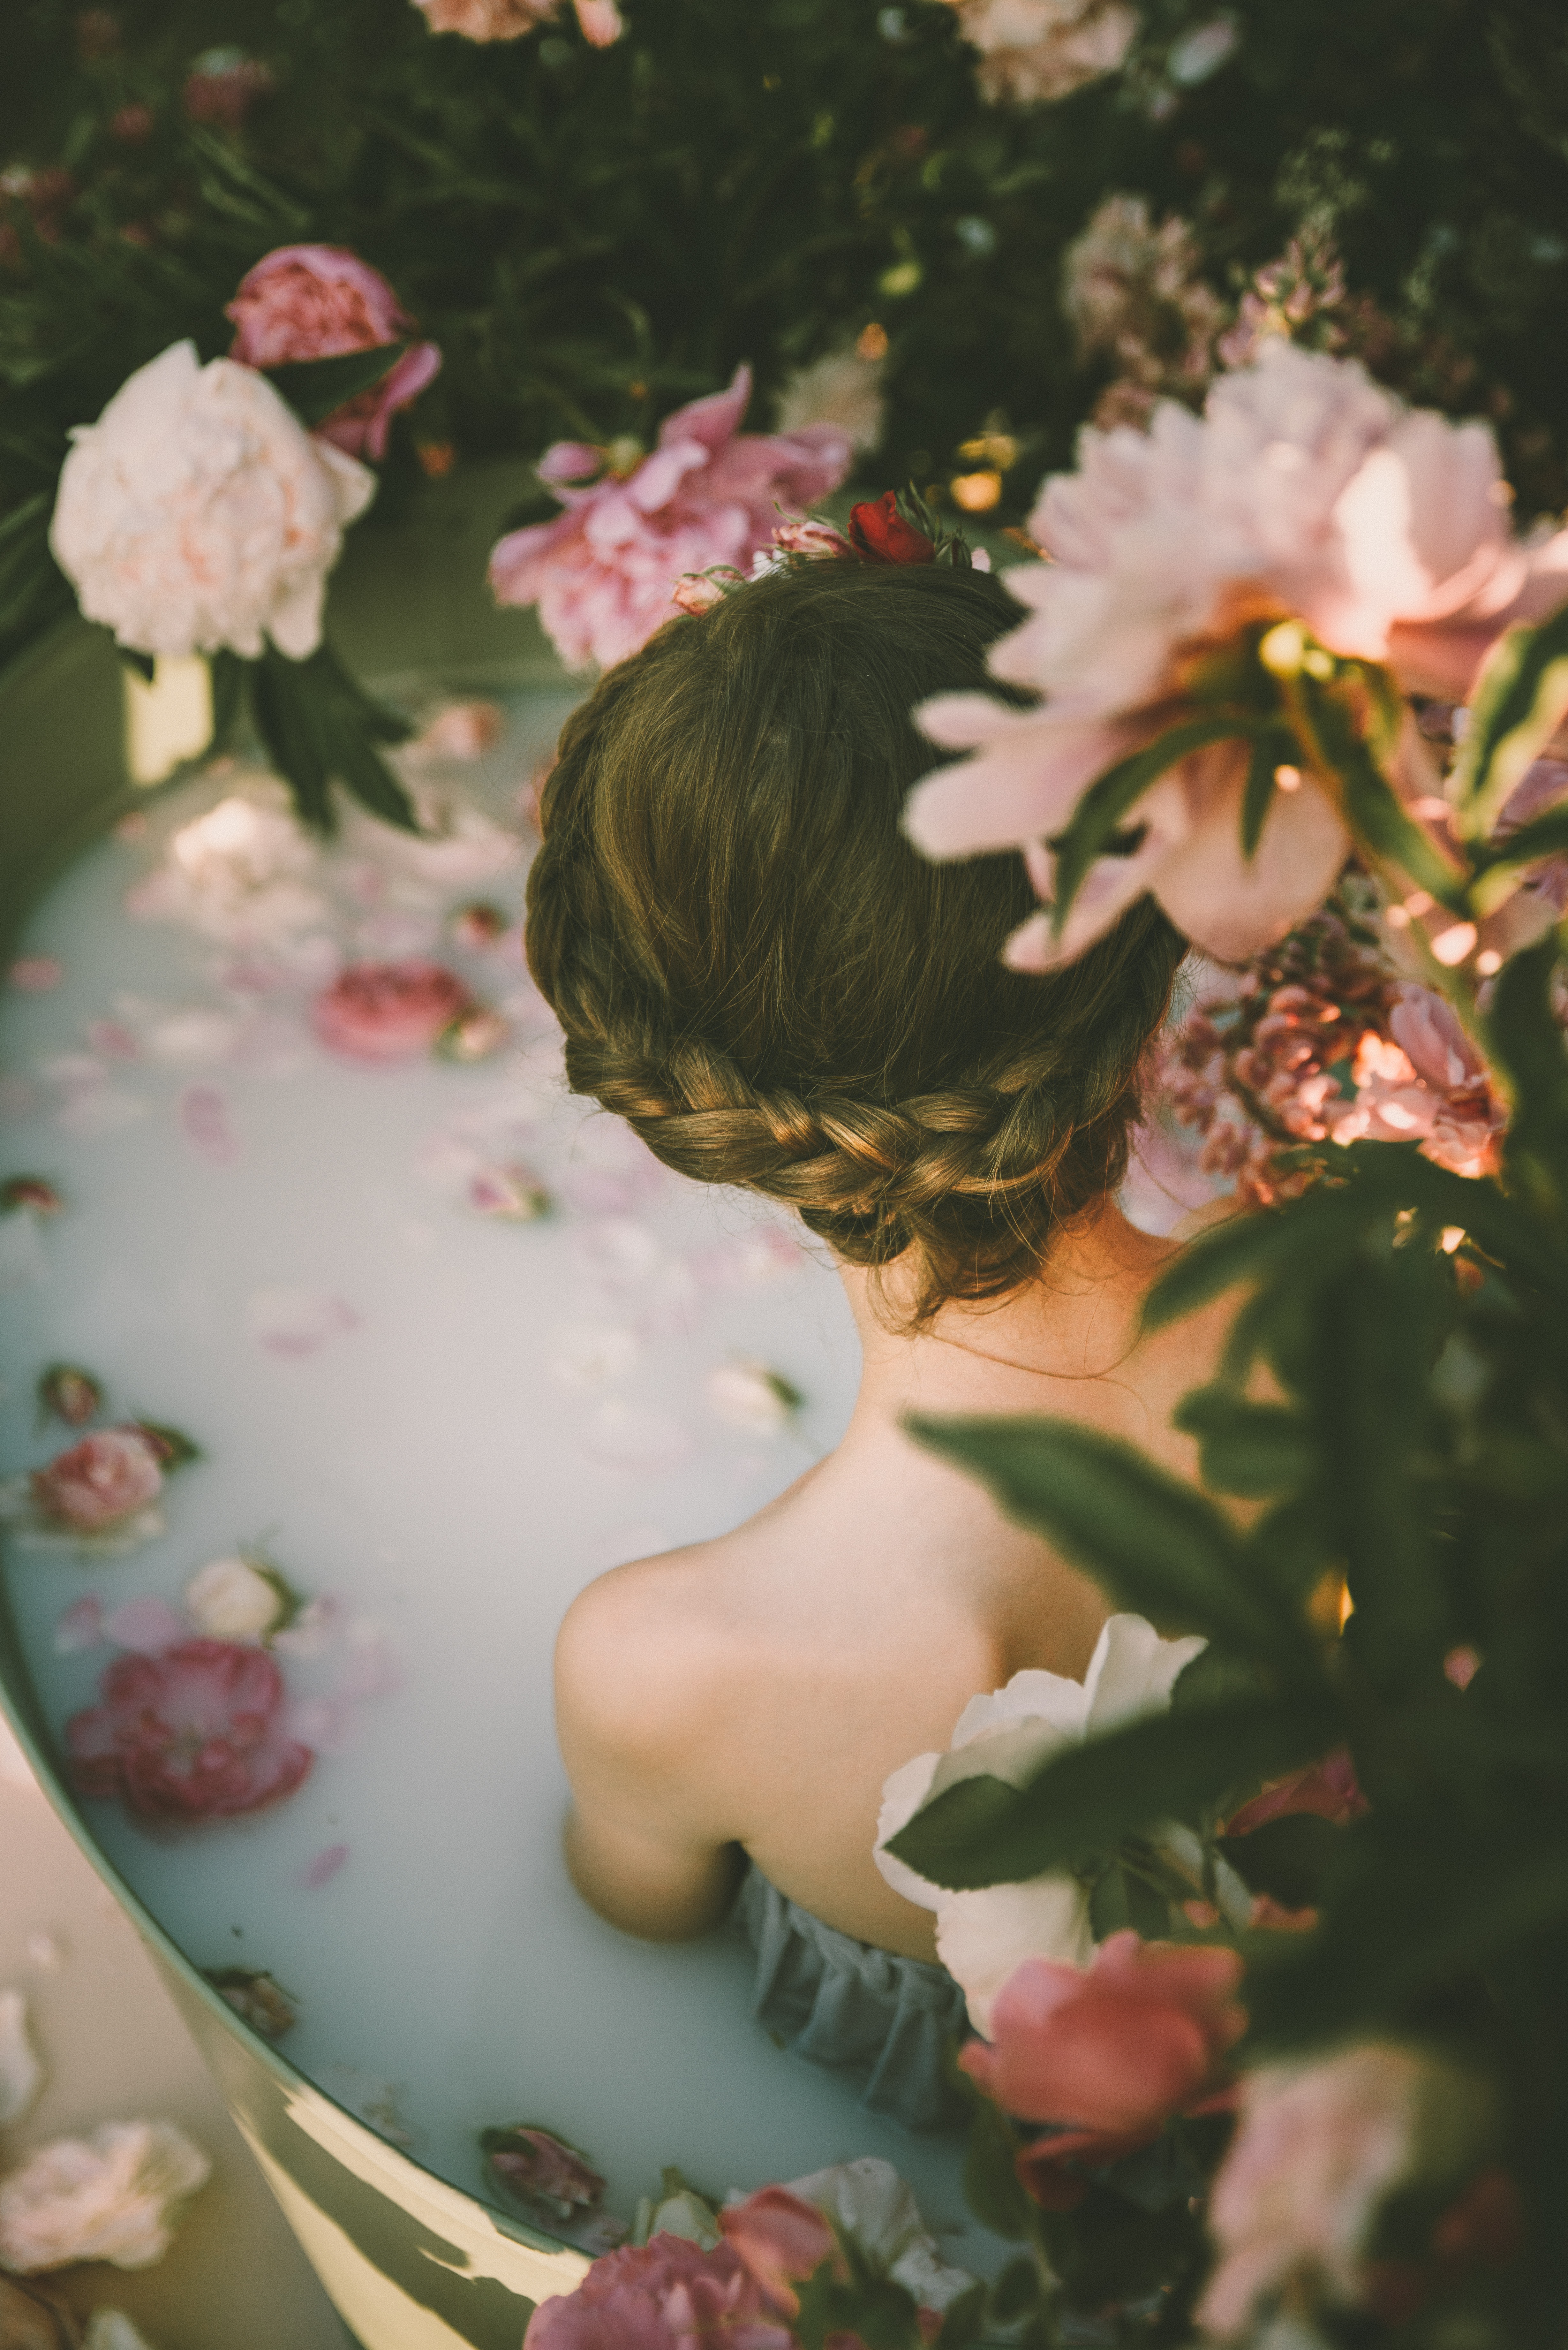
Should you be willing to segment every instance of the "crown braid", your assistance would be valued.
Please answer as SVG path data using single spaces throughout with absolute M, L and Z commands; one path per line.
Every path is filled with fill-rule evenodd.
M 846 730 L 842 679 L 826 711 L 809 696 L 790 727 L 787 636 L 797 661 L 854 670 L 853 651 L 821 629 L 816 577 L 797 573 L 753 586 L 701 619 L 674 622 L 639 656 L 610 672 L 568 723 L 545 800 L 545 843 L 529 881 L 528 952 L 535 976 L 566 1026 L 568 1084 L 625 1118 L 666 1166 L 699 1180 L 748 1186 L 791 1206 L 847 1261 L 881 1267 L 917 1246 L 926 1271 L 917 1321 L 953 1296 L 994 1297 L 1033 1275 L 1057 1230 L 1112 1191 L 1124 1176 L 1142 1055 L 1166 1008 L 1180 944 L 1147 899 L 1070 970 L 1041 981 L 1001 971 L 996 951 L 1031 900 L 1015 858 L 934 869 L 918 861 L 896 831 L 904 790 L 932 757 L 904 715 L 909 702 L 943 685 L 968 684 L 1011 609 L 989 582 L 979 597 L 960 574 L 915 575 L 963 583 L 966 630 L 950 626 L 960 592 L 921 598 L 939 623 L 938 664 L 903 685 L 904 708 Z M 851 617 L 874 600 L 909 635 L 911 575 L 843 567 L 862 587 Z M 765 600 L 776 623 L 763 670 L 744 657 Z M 908 1014 L 897 972 L 877 968 L 882 942 L 931 1006 Z M 863 785 L 867 754 L 897 768 L 876 806 Z M 852 847 L 866 864 L 869 910 L 845 884 Z M 844 872 L 811 851 L 825 825 Z M 857 1021 L 856 973 L 867 1001 Z

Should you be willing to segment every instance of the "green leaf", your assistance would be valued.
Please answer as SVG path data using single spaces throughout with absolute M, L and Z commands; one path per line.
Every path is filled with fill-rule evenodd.
M 1487 858 L 1479 878 L 1470 889 L 1473 910 L 1483 917 L 1505 902 L 1514 890 L 1520 870 L 1544 859 L 1568 853 L 1568 806 L 1556 806 L 1514 832 Z
M 1318 1902 L 1345 1833 L 1324 1818 L 1308 1814 L 1293 1814 L 1269 1822 L 1245 1835 L 1219 1837 L 1216 1848 L 1252 1891 L 1266 1894 L 1288 1907 L 1300 1908 Z
M 312 360 L 283 363 L 260 370 L 307 427 L 315 427 L 354 397 L 382 380 L 410 348 L 405 340 Z
M 1262 827 L 1276 794 L 1275 774 L 1277 767 L 1290 757 L 1289 748 L 1282 747 L 1282 739 L 1288 743 L 1294 738 L 1281 738 L 1266 734 L 1259 737 L 1253 744 L 1242 802 L 1241 830 L 1241 844 L 1244 858 L 1251 859 L 1256 852 Z
M 1449 781 L 1461 831 L 1470 838 L 1482 838 L 1490 831 L 1505 802 L 1568 712 L 1568 608 L 1567 605 L 1536 629 L 1510 628 L 1488 654 L 1473 697 L 1469 723 Z
M 337 778 L 376 816 L 408 831 L 420 828 L 410 800 L 373 748 L 373 740 L 402 739 L 410 731 L 406 722 L 366 694 L 326 643 L 303 661 L 291 660 L 268 643 L 259 662 L 251 665 L 253 716 L 271 762 L 293 787 L 302 820 L 327 834 L 335 827 L 328 785 Z
M 1204 1484 L 1243 1498 L 1264 1498 L 1302 1489 L 1315 1465 L 1310 1428 L 1299 1413 L 1285 1406 L 1250 1402 L 1219 1384 L 1186 1394 L 1172 1416 L 1173 1425 L 1199 1440 Z
M 941 1419 L 913 1418 L 905 1423 L 918 1441 L 983 1480 L 1010 1516 L 1046 1537 L 1069 1561 L 1092 1574 L 1121 1606 L 1292 1667 L 1313 1658 L 1301 1625 L 1244 1571 L 1241 1538 L 1214 1503 L 1127 1445 L 1067 1419 Z
M 986 2319 L 987 2294 L 985 2285 L 977 2282 L 946 2306 L 932 2350 L 967 2350 L 980 2339 Z
M 1111 1848 L 1164 1818 L 1199 1819 L 1235 1790 L 1287 1772 L 1327 1750 L 1341 1732 L 1337 1714 L 1326 1696 L 1315 1702 L 1265 1697 L 1144 1717 L 1055 1754 L 1025 1789 L 1015 1790 L 992 1778 L 964 1780 L 936 1796 L 889 1842 L 888 1849 L 929 1881 L 950 1890 L 970 1890 L 1070 1868 L 1087 1851 Z
M 1355 833 L 1376 857 L 1395 864 L 1440 903 L 1463 912 L 1465 905 L 1465 878 L 1406 808 L 1358 732 L 1355 719 L 1341 699 L 1303 678 L 1300 684 L 1310 715 L 1309 723 L 1341 787 L 1345 813 Z
M 1249 736 L 1256 733 L 1256 722 L 1231 715 L 1189 720 L 1167 730 L 1156 741 L 1110 767 L 1085 790 L 1066 829 L 1051 843 L 1056 854 L 1053 927 L 1059 936 L 1074 899 L 1093 862 L 1103 854 L 1137 799 L 1173 765 L 1197 749 L 1220 741 Z
M 1031 2236 L 1035 2208 L 1018 2178 L 1015 2167 L 1017 2140 L 1011 2124 L 989 2099 L 978 2104 L 969 2137 L 964 2175 L 965 2197 L 972 2212 L 994 2233 L 1009 2241 L 1025 2241 Z
M 988 2314 L 993 2322 L 1005 2325 L 1012 2324 L 1037 2307 L 1042 2296 L 1042 2282 L 1037 2264 L 1032 2258 L 1022 2256 L 1009 2262 L 995 2280 L 991 2289 Z
M 1515 1115 L 1503 1146 L 1510 1175 L 1517 1188 L 1544 1212 L 1554 1215 L 1562 1204 L 1564 1157 L 1568 1149 L 1568 1057 L 1554 1001 L 1560 959 L 1559 941 L 1552 934 L 1507 962 L 1497 982 L 1487 1024 L 1489 1049 L 1515 1092 Z M 1506 1263 L 1511 1262 L 1506 1252 L 1498 1250 Z

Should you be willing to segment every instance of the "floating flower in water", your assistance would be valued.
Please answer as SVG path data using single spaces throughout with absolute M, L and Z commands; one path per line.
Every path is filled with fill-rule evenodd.
M 742 2350 L 794 2350 L 794 2335 L 771 2307 L 763 2287 L 729 2242 L 709 2250 L 666 2231 L 644 2246 L 621 2248 L 595 2262 L 576 2291 L 539 2303 L 527 2325 L 524 2350 L 682 2350 L 695 2341 Z
M 536 2123 L 520 2123 L 482 2130 L 481 2145 L 491 2170 L 506 2190 L 526 2205 L 541 2206 L 560 2218 L 598 2208 L 607 2184 L 582 2152 Z
M 832 491 L 846 473 L 852 453 L 849 437 L 836 426 L 817 423 L 788 435 L 742 435 L 738 430 L 752 391 L 750 369 L 742 366 L 727 390 L 690 403 L 664 420 L 656 450 L 599 451 L 564 442 L 547 452 L 538 470 L 566 510 L 556 520 L 512 532 L 498 543 L 491 557 L 491 581 L 503 604 L 538 605 L 543 624 L 569 667 L 594 661 L 607 667 L 636 651 L 673 612 L 676 582 L 722 564 L 744 571 L 755 553 L 770 544 L 779 505 L 806 507 Z M 607 460 L 607 469 L 592 486 L 573 486 Z
M 404 756 L 469 762 L 478 760 L 500 740 L 505 722 L 500 705 L 487 700 L 450 703 L 436 712 L 407 748 Z
M 508 919 L 504 910 L 491 902 L 479 900 L 460 908 L 452 918 L 452 935 L 454 944 L 468 951 L 483 951 L 493 946 L 508 929 Z
M 0 1180 L 0 1213 L 25 1212 L 36 1217 L 48 1217 L 61 1212 L 65 1205 L 63 1196 L 53 1183 L 41 1176 L 20 1174 Z
M 37 1515 L 47 1523 L 75 1533 L 95 1534 L 125 1528 L 130 1521 L 145 1518 L 162 1490 L 163 1471 L 156 1446 L 140 1428 L 115 1428 L 90 1435 L 30 1475 L 30 1490 Z
M 500 1166 L 488 1166 L 476 1170 L 469 1180 L 466 1196 L 468 1204 L 475 1212 L 503 1222 L 535 1222 L 550 1212 L 553 1202 L 548 1190 L 530 1169 L 519 1162 Z
M 982 96 L 991 102 L 1033 103 L 1058 99 L 1121 65 L 1137 32 L 1138 13 L 1123 0 L 949 0 L 957 11 L 963 36 L 981 53 L 976 78 Z
M 45 2078 L 44 2068 L 33 2046 L 28 2031 L 26 2001 L 19 1990 L 0 1990 L 0 2128 L 12 2126 L 26 2117 L 35 2103 Z
M 144 1656 L 158 1656 L 179 1643 L 189 1633 L 190 1626 L 166 1601 L 155 1596 L 146 1595 L 125 1602 L 103 1618 L 101 1628 L 104 1638 L 119 1648 Z
M 40 2147 L 17 2168 L 0 2180 L 0 2264 L 22 2275 L 100 2259 L 125 2269 L 147 2268 L 161 2260 L 170 2248 L 183 2202 L 206 2182 L 213 2168 L 205 2154 L 171 2123 L 133 2119 L 106 2122 L 84 2138 L 61 2138 Z
M 67 1725 L 66 1737 L 78 1792 L 91 1797 L 118 1797 L 136 1815 L 175 1821 L 195 1821 L 240 1815 L 282 1801 L 304 1784 L 315 1760 L 310 1748 L 285 1735 L 280 1719 L 286 1692 L 275 1659 L 258 1647 L 194 1638 L 153 1657 L 122 1656 L 105 1670 L 99 1706 L 76 1714 Z
M 730 1424 L 762 1434 L 774 1434 L 787 1424 L 805 1400 L 800 1391 L 782 1374 L 754 1359 L 739 1359 L 711 1371 L 706 1382 L 707 1399 L 714 1411 Z
M 420 957 L 396 962 L 351 964 L 316 1000 L 311 1015 L 316 1035 L 331 1051 L 362 1062 L 395 1062 L 432 1049 L 446 1031 L 475 1008 L 465 984 L 445 967 Z
M 1107 1619 L 1083 1683 L 1041 1670 L 1020 1671 L 1002 1690 L 972 1700 L 959 1718 L 949 1753 L 919 1756 L 887 1780 L 874 1858 L 893 1890 L 936 1913 L 938 1954 L 965 1990 L 971 2019 L 981 2033 L 990 2032 L 993 2001 L 1021 1962 L 1046 1959 L 1081 1965 L 1094 1948 L 1087 1893 L 1077 1878 L 1065 1871 L 961 1893 L 940 1888 L 887 1848 L 922 1807 L 949 1787 L 975 1775 L 992 1775 L 1013 1786 L 1027 1785 L 1052 1754 L 1129 1720 L 1165 1709 L 1179 1675 L 1206 1645 L 1200 1638 L 1162 1640 L 1143 1617 L 1121 1613 Z
M 302 1601 L 280 1572 L 266 1561 L 238 1555 L 213 1560 L 192 1575 L 184 1586 L 183 1600 L 188 1617 L 202 1634 L 217 1640 L 263 1642 L 295 1620 L 302 1611 Z
M 78 591 L 83 613 L 112 629 L 119 644 L 148 653 L 176 656 L 226 649 L 259 659 L 266 636 L 288 657 L 301 660 L 319 646 L 326 577 L 339 553 L 343 528 L 370 503 L 377 483 L 368 468 L 308 433 L 265 378 L 227 359 L 200 365 L 193 344 L 183 340 L 133 373 L 94 424 L 77 428 L 62 473 L 50 536 L 55 557 Z
M 84 1426 L 102 1409 L 103 1389 L 93 1375 L 77 1366 L 56 1363 L 40 1374 L 36 1389 L 40 1410 L 76 1429 Z
M 486 1007 L 474 1005 L 443 1029 L 437 1041 L 436 1051 L 444 1058 L 461 1064 L 471 1064 L 490 1057 L 508 1041 L 511 1034 L 510 1024 L 503 1014 Z
M 226 1965 L 222 1968 L 202 1970 L 206 1979 L 237 2014 L 264 2038 L 279 2039 L 297 2022 L 297 2002 L 293 1994 L 285 1991 L 269 1971 Z
M 127 910 L 139 919 L 186 921 L 202 934 L 239 948 L 290 947 L 301 932 L 320 929 L 328 920 L 327 900 L 307 879 L 318 866 L 319 851 L 290 812 L 285 791 L 269 778 L 259 778 L 171 834 L 161 864 L 127 892 Z
M 342 403 L 313 429 L 317 435 L 355 457 L 384 458 L 393 413 L 410 404 L 441 370 L 442 354 L 434 343 L 410 341 L 416 328 L 384 276 L 347 248 L 302 244 L 270 251 L 246 273 L 225 313 L 238 329 L 229 357 L 252 369 L 268 369 L 402 342 L 410 344 L 381 380 Z

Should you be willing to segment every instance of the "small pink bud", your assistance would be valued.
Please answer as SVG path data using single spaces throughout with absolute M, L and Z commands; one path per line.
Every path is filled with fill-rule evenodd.
M 468 1065 L 490 1057 L 506 1043 L 511 1033 L 508 1022 L 497 1012 L 477 1005 L 452 1021 L 437 1038 L 436 1050 L 443 1059 Z
M 38 1379 L 36 1391 L 40 1409 L 72 1427 L 83 1427 L 102 1408 L 102 1390 L 98 1381 L 88 1372 L 72 1365 L 57 1364 L 47 1367 Z

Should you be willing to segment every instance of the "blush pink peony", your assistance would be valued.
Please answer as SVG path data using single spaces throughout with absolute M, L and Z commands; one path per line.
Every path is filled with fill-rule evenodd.
M 1172 400 L 1156 404 L 1147 431 L 1085 432 L 1076 473 L 1050 478 L 1028 526 L 1050 559 L 1011 567 L 1006 585 L 1029 616 L 993 649 L 990 666 L 1000 680 L 1040 692 L 1038 708 L 1013 710 L 978 693 L 940 697 L 921 715 L 933 742 L 974 754 L 931 775 L 912 795 L 905 822 L 915 845 L 938 858 L 1025 845 L 1036 889 L 1048 895 L 1055 879 L 1050 839 L 1068 825 L 1088 784 L 1189 711 L 1191 662 L 1259 619 L 1297 618 L 1333 652 L 1387 663 L 1406 690 L 1463 696 L 1488 647 L 1509 621 L 1542 617 L 1568 597 L 1568 533 L 1522 541 L 1514 536 L 1490 430 L 1407 409 L 1354 363 L 1271 340 L 1254 366 L 1215 383 L 1200 419 Z M 1227 743 L 1186 758 L 1136 804 L 1134 853 L 1096 864 L 1057 941 L 1042 916 L 1014 935 L 1009 959 L 1034 969 L 1074 957 L 1147 890 L 1193 940 L 1226 962 L 1241 960 L 1276 941 L 1321 902 L 1349 842 L 1336 807 L 1311 776 L 1284 770 L 1255 857 L 1243 858 L 1237 835 L 1246 758 Z
M 1212 2090 L 1220 2059 L 1246 2028 L 1246 2015 L 1234 1998 L 1243 1968 L 1238 1953 L 1220 1948 L 1146 1944 L 1131 1930 L 1115 1934 L 1098 1947 L 1089 1969 L 1034 1959 L 1018 1968 L 993 2003 L 991 2044 L 971 2042 L 960 2055 L 961 2065 L 1005 2111 L 1023 2118 L 1116 2135 L 1158 2132 L 1171 2114 L 1190 2108 Z
M 528 2324 L 524 2350 L 794 2350 L 794 2334 L 769 2311 L 762 2286 L 728 2241 L 709 2251 L 685 2238 L 660 2232 L 643 2247 L 617 2250 L 596 2261 L 576 2292 L 540 2303 Z
M 1137 12 L 1123 0 L 949 0 L 957 10 L 963 36 L 981 53 L 977 78 L 982 96 L 992 102 L 1032 103 L 1058 99 L 1122 64 L 1138 26 Z
M 599 463 L 599 452 L 574 443 L 552 447 L 538 469 L 566 509 L 557 519 L 511 532 L 493 550 L 489 577 L 499 602 L 538 607 L 544 626 L 569 666 L 611 665 L 635 652 L 678 608 L 675 590 L 681 577 L 724 565 L 745 573 L 755 555 L 771 546 L 780 505 L 802 508 L 826 495 L 846 476 L 853 452 L 849 433 L 836 425 L 818 422 L 792 434 L 741 434 L 739 428 L 751 395 L 751 370 L 742 365 L 726 391 L 691 402 L 665 420 L 655 449 L 623 473 L 610 470 L 590 486 L 572 486 L 572 479 Z
M 118 1797 L 133 1814 L 177 1822 L 195 1822 L 248 1814 L 286 1799 L 304 1783 L 314 1762 L 310 1748 L 285 1735 L 281 1721 L 286 1689 L 276 1661 L 260 1647 L 195 1638 L 152 1655 L 122 1655 L 104 1671 L 99 1705 L 75 1715 L 67 1725 L 66 1740 L 78 1791 L 88 1797 Z
M 319 1042 L 346 1057 L 370 1063 L 399 1060 L 432 1049 L 444 1033 L 472 1008 L 472 999 L 461 979 L 444 967 L 418 957 L 396 962 L 351 964 L 315 1000 L 311 1021 Z
M 416 329 L 385 277 L 345 247 L 303 244 L 275 249 L 263 257 L 244 276 L 225 313 L 237 328 L 230 358 L 257 369 L 351 353 L 409 338 Z M 429 341 L 414 343 L 379 382 L 348 400 L 315 428 L 317 434 L 353 456 L 385 457 L 392 413 L 410 404 L 441 370 L 441 353 Z
M 94 424 L 75 428 L 61 474 L 49 538 L 56 559 L 76 588 L 84 616 L 111 628 L 121 646 L 171 658 L 226 649 L 257 659 L 265 635 L 290 659 L 304 659 L 320 644 L 325 581 L 339 553 L 343 528 L 369 505 L 376 476 L 340 450 L 310 435 L 264 376 L 228 359 L 200 366 L 192 342 L 178 343 L 130 376 Z
M 57 1526 L 93 1534 L 120 1524 L 155 1503 L 164 1481 L 156 1448 L 141 1431 L 132 1429 L 109 1429 L 88 1436 L 30 1477 L 32 1497 L 39 1515 Z
M 1507 1112 L 1491 1088 L 1487 1066 L 1449 1003 L 1433 991 L 1410 982 L 1401 986 L 1388 1016 L 1387 1037 L 1368 1030 L 1358 1046 L 1353 1067 L 1356 1101 L 1331 1125 L 1332 1139 L 1342 1144 L 1356 1139 L 1418 1141 L 1424 1155 L 1453 1172 L 1473 1177 L 1497 1172 Z
M 530 33 L 557 17 L 561 0 L 415 0 L 433 32 L 457 34 L 479 43 L 512 40 Z M 606 47 L 617 40 L 625 28 L 616 0 L 573 0 L 576 16 L 585 37 L 596 47 Z
M 212 2175 L 207 2156 L 173 2125 L 161 2120 L 104 2122 L 86 2138 L 61 2138 L 42 2145 L 0 2182 L 0 2267 L 27 2275 L 88 2261 L 105 2261 L 128 2271 L 151 2267 L 168 2253 L 182 2205 Z

